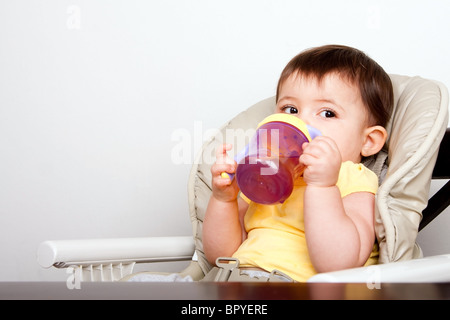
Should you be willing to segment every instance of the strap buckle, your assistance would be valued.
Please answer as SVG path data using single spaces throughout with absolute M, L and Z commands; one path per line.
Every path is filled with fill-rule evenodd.
M 219 270 L 216 275 L 214 281 L 219 282 L 229 281 L 228 280 L 233 270 L 237 270 L 239 267 L 239 260 L 236 258 L 224 257 L 220 257 L 216 259 L 216 264 L 218 268 L 219 266 Z

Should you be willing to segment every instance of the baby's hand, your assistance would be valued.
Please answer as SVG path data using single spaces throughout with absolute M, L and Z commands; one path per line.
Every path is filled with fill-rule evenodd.
M 328 187 L 336 185 L 338 178 L 342 159 L 336 143 L 332 138 L 324 136 L 319 136 L 312 140 L 311 142 L 303 144 L 303 153 L 300 157 L 300 163 L 306 166 L 306 167 L 303 173 L 304 180 L 308 186 Z
M 231 150 L 232 146 L 231 144 L 224 144 L 216 149 L 216 161 L 211 168 L 212 178 L 212 186 L 213 196 L 218 200 L 226 202 L 236 200 L 238 193 L 239 189 L 237 185 L 236 179 L 231 180 L 227 175 L 223 174 L 224 172 L 227 173 L 234 174 L 236 170 L 237 165 L 235 161 L 227 156 L 227 151 Z

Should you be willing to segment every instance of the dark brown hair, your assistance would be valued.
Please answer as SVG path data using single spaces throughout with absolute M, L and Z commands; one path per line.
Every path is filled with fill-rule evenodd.
M 354 48 L 340 45 L 327 45 L 319 47 L 312 48 L 302 52 L 293 58 L 286 66 L 282 72 L 278 83 L 276 100 L 278 101 L 281 86 L 288 77 L 295 73 L 307 77 L 312 76 L 316 77 L 319 81 L 326 75 L 332 72 L 336 72 L 347 79 L 352 83 L 359 87 L 362 100 L 368 111 L 370 125 L 380 125 L 385 127 L 392 113 L 393 105 L 393 90 L 390 78 L 383 68 L 363 52 Z

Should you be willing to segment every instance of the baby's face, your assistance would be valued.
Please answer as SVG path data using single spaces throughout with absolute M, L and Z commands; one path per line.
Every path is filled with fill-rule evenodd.
M 361 152 L 364 140 L 364 133 L 368 126 L 368 115 L 365 107 L 362 101 L 359 88 L 338 75 L 337 73 L 331 73 L 324 76 L 320 82 L 314 77 L 307 77 L 299 76 L 295 73 L 288 78 L 281 86 L 277 103 L 276 112 L 293 114 L 300 118 L 307 124 L 320 130 L 322 135 L 331 137 L 336 143 L 339 149 L 343 161 L 352 161 L 356 163 L 361 161 Z

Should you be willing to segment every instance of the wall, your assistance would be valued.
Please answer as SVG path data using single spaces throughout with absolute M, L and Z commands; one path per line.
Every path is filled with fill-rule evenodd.
M 282 1 L 266 0 L 236 1 L 184 0 L 162 1 L 51 0 L 43 1 L 1 1 L 0 9 L 0 280 L 60 280 L 68 277 L 61 271 L 44 270 L 37 265 L 35 255 L 38 244 L 44 240 L 55 239 L 189 235 L 191 230 L 188 214 L 186 186 L 190 165 L 198 148 L 209 129 L 216 128 L 243 109 L 273 94 L 279 73 L 290 58 L 305 48 L 330 43 L 346 44 L 362 49 L 380 63 L 388 72 L 437 79 L 450 87 L 450 75 L 448 71 L 450 16 L 450 2 L 443 0 L 419 1 L 331 1 Z M 191 143 L 182 159 L 172 156 L 178 142 L 176 133 L 189 133 Z M 448 232 L 439 232 L 438 251 L 450 252 Z M 448 210 L 437 227 L 450 224 Z M 430 226 L 429 236 L 435 238 L 437 232 Z

